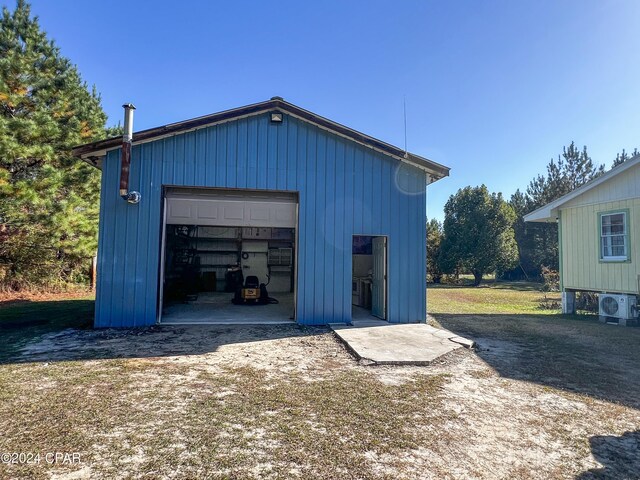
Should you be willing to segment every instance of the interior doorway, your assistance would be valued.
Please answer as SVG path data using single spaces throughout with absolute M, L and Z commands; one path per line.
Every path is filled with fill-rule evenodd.
M 267 192 L 227 191 L 179 188 L 169 190 L 165 198 L 161 273 L 159 322 L 163 324 L 210 323 L 283 323 L 295 321 L 296 231 L 297 204 L 292 195 Z
M 388 278 L 387 255 L 387 236 L 378 236 L 354 235 L 352 245 L 352 320 L 379 319 L 387 320 L 388 312 L 387 304 L 388 296 L 387 282 Z

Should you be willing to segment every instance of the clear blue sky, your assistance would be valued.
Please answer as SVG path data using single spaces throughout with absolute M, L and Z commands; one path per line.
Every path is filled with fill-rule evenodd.
M 440 218 L 446 198 L 462 186 L 483 184 L 508 196 L 524 186 L 568 143 L 586 144 L 593 159 L 609 166 L 618 151 L 640 146 L 640 1 L 575 0 L 427 1 L 354 1 L 314 2 L 300 1 L 125 1 L 96 2 L 33 0 L 33 10 L 48 33 L 79 68 L 86 81 L 97 86 L 112 125 L 120 120 L 122 103 L 131 101 L 137 106 L 136 129 L 156 126 L 263 100 L 278 95 L 302 107 L 399 146 L 404 145 L 403 98 L 407 98 L 408 150 L 452 167 L 451 177 L 429 187 L 428 214 Z

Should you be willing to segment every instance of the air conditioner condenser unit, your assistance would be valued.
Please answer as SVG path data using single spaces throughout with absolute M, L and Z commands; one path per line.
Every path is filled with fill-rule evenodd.
M 628 320 L 637 319 L 638 315 L 637 299 L 635 295 L 615 294 L 599 294 L 599 315 L 602 317 L 612 317 L 624 320 Z

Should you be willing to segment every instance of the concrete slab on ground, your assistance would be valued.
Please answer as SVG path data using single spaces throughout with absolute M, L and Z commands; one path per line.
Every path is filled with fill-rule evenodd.
M 336 335 L 359 360 L 366 360 L 375 364 L 402 365 L 427 365 L 438 358 L 459 348 L 473 348 L 474 342 L 445 329 L 439 329 L 426 324 L 395 324 L 380 320 L 354 321 L 352 325 L 340 324 L 329 324 Z

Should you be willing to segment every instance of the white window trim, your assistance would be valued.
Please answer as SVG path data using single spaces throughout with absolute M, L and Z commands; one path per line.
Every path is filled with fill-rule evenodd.
M 612 211 L 614 212 L 601 213 L 599 224 L 600 229 L 599 236 L 599 240 L 600 260 L 603 262 L 620 262 L 629 260 L 629 249 L 628 240 L 629 236 L 628 227 L 628 218 L 627 211 Z M 608 237 L 615 237 L 621 235 L 624 239 L 624 246 L 625 255 L 609 256 L 605 256 L 602 241 L 603 238 Z M 604 217 L 614 216 L 615 215 L 623 215 L 623 224 L 624 230 L 622 234 L 608 235 L 603 235 L 602 231 L 603 221 Z

